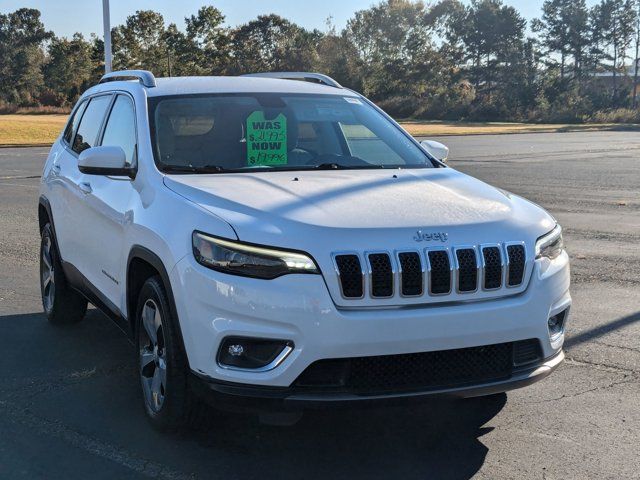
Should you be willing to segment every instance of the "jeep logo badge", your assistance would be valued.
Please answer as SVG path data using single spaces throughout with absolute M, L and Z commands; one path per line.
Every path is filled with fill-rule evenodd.
M 413 238 L 417 242 L 426 242 L 437 241 L 446 242 L 448 238 L 448 234 L 444 232 L 423 232 L 422 230 L 418 230 Z

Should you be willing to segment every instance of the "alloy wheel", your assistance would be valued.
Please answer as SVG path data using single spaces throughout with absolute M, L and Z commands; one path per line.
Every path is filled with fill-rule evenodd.
M 52 311 L 54 305 L 55 291 L 55 282 L 54 267 L 52 253 L 52 242 L 50 236 L 45 236 L 41 250 L 41 264 L 40 271 L 41 275 L 42 295 L 45 311 L 48 313 Z
M 139 355 L 141 380 L 146 404 L 151 411 L 156 413 L 161 410 L 165 398 L 167 373 L 166 352 L 164 334 L 160 309 L 154 300 L 148 299 L 143 306 L 141 314 L 141 327 L 139 337 Z

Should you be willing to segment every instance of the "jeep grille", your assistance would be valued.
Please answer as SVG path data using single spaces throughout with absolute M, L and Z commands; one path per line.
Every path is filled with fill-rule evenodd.
M 401 251 L 394 254 L 387 252 L 368 252 L 363 255 L 356 253 L 341 253 L 333 255 L 342 295 L 346 299 L 360 299 L 368 296 L 375 299 L 389 298 L 398 295 L 403 297 L 442 296 L 450 295 L 455 290 L 459 294 L 466 295 L 480 290 L 491 291 L 522 286 L 526 269 L 526 251 L 522 241 L 503 244 L 460 246 L 449 248 L 440 247 L 430 248 L 423 251 Z

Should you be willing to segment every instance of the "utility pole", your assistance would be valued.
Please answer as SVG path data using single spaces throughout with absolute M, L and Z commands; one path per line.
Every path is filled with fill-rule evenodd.
M 633 90 L 632 94 L 633 96 L 632 107 L 635 111 L 638 105 L 638 89 L 639 69 L 639 65 L 640 57 L 639 59 L 640 49 L 640 3 L 638 3 L 638 10 L 636 13 L 636 28 L 635 51 L 634 67 Z
M 110 73 L 112 70 L 112 55 L 111 34 L 110 21 L 109 0 L 102 0 L 103 6 L 103 17 L 104 39 L 105 65 L 105 73 Z

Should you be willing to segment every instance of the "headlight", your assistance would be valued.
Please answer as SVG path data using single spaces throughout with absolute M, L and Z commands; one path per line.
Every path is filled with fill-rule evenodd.
M 193 232 L 192 239 L 194 256 L 199 263 L 209 268 L 226 273 L 264 279 L 273 279 L 286 274 L 299 273 L 319 274 L 319 270 L 314 261 L 308 256 L 302 253 L 292 252 L 245 244 L 213 237 L 199 232 Z
M 552 231 L 539 238 L 536 243 L 536 258 L 540 258 L 545 257 L 551 259 L 555 259 L 563 252 L 564 248 L 562 233 L 562 228 L 558 224 Z

